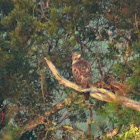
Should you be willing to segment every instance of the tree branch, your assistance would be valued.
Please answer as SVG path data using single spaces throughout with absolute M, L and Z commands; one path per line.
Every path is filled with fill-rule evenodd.
M 127 107 L 131 108 L 140 112 L 140 103 L 132 100 L 123 96 L 116 95 L 113 93 L 105 89 L 101 88 L 92 87 L 88 89 L 83 89 L 74 83 L 69 81 L 60 75 L 51 61 L 49 61 L 46 57 L 45 60 L 47 64 L 57 80 L 59 81 L 59 83 L 67 87 L 69 87 L 76 90 L 80 92 L 90 92 L 90 96 L 99 100 L 105 101 L 108 102 L 112 102 L 123 105 Z M 29 131 L 33 129 L 39 125 L 43 124 L 47 124 L 49 123 L 47 119 L 54 114 L 63 109 L 68 105 L 70 105 L 73 101 L 78 95 L 78 93 L 74 92 L 74 93 L 70 95 L 52 107 L 49 111 L 45 112 L 45 115 L 41 116 L 38 117 L 33 120 L 30 121 L 24 126 L 21 134 L 26 133 L 24 132 Z
M 105 89 L 101 88 L 92 87 L 88 89 L 84 89 L 80 87 L 74 83 L 70 81 L 69 81 L 60 75 L 53 64 L 52 63 L 51 61 L 46 58 L 44 58 L 47 64 L 55 77 L 59 82 L 61 84 L 67 87 L 69 87 L 76 90 L 76 91 L 83 92 L 90 92 L 90 96 L 99 100 L 105 101 L 108 102 L 116 103 L 121 104 L 127 107 L 131 108 L 140 112 L 140 103 L 132 100 L 123 96 L 116 95 L 113 93 Z
M 29 131 L 33 129 L 39 125 L 43 124 L 47 124 L 49 123 L 48 121 L 49 117 L 50 117 L 54 114 L 65 108 L 66 106 L 72 104 L 72 103 L 74 100 L 78 95 L 77 91 L 76 93 L 75 91 L 74 93 L 70 95 L 64 99 L 62 100 L 51 108 L 49 111 L 46 111 L 44 116 L 40 116 L 30 121 L 24 126 L 21 134 L 26 133 L 24 132 Z

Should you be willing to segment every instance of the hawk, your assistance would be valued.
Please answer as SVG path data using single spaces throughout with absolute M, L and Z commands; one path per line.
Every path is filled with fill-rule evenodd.
M 75 80 L 78 85 L 83 88 L 89 88 L 91 84 L 91 78 L 92 80 L 91 71 L 91 66 L 86 60 L 82 58 L 80 53 L 75 52 L 75 53 L 72 54 L 72 72 Z M 88 100 L 89 98 L 89 92 L 85 93 L 83 93 L 85 97 L 85 100 Z

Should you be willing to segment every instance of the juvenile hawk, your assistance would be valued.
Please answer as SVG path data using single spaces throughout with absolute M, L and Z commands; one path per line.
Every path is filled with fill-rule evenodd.
M 91 84 L 91 78 L 92 80 L 91 71 L 91 66 L 87 61 L 82 58 L 80 53 L 73 53 L 72 56 L 72 72 L 75 80 L 78 85 L 83 88 L 89 88 Z M 85 97 L 85 100 L 88 100 L 89 98 L 89 93 L 87 92 L 88 93 L 83 93 Z

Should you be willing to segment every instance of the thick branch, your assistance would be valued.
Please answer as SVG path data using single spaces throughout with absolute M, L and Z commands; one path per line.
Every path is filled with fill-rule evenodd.
M 92 87 L 88 89 L 83 89 L 74 83 L 70 81 L 69 81 L 60 75 L 53 64 L 52 64 L 51 60 L 50 62 L 47 58 L 44 58 L 47 64 L 55 77 L 59 82 L 61 84 L 67 87 L 69 87 L 76 90 L 80 92 L 90 92 L 90 96 L 97 99 L 108 102 L 112 102 L 124 105 L 125 106 L 131 108 L 135 110 L 140 111 L 140 103 L 132 100 L 128 98 L 121 96 L 117 96 L 113 93 L 105 89 L 101 88 Z
M 121 96 L 116 96 L 111 92 L 105 89 L 101 88 L 92 87 L 88 89 L 83 89 L 77 85 L 67 80 L 60 75 L 51 61 L 49 61 L 46 57 L 45 59 L 47 64 L 57 80 L 59 81 L 59 83 L 63 85 L 74 89 L 80 92 L 90 92 L 90 96 L 97 99 L 108 102 L 113 102 L 124 105 L 125 106 L 131 108 L 135 110 L 140 111 L 140 103 L 132 100 L 128 98 Z M 46 120 L 48 118 L 59 111 L 65 108 L 66 106 L 71 104 L 72 102 L 78 95 L 77 93 L 73 93 L 73 94 L 67 97 L 52 107 L 49 111 L 45 112 L 45 115 L 43 116 L 38 117 L 35 119 L 31 121 L 26 125 L 25 125 L 23 129 L 22 134 L 26 132 L 27 131 L 31 130 L 38 126 L 38 125 L 47 123 Z

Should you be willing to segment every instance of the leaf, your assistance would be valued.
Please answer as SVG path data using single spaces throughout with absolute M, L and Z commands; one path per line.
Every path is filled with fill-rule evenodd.
M 73 130 L 73 128 L 69 126 L 65 126 L 63 127 L 69 130 Z
M 53 125 L 57 125 L 57 123 L 56 122 L 52 122 Z

